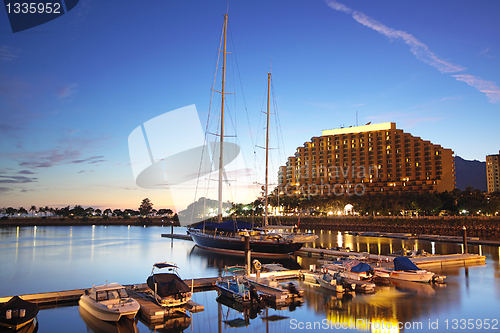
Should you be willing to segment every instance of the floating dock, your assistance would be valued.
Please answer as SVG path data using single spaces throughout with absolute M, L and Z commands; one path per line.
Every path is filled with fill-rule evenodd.
M 76 304 L 85 291 L 92 288 L 86 288 L 84 289 L 77 289 L 64 291 L 40 293 L 33 294 L 19 295 L 22 299 L 39 305 L 48 307 L 63 304 Z M 213 289 L 218 278 L 199 278 L 197 279 L 187 279 L 183 281 L 189 286 L 193 285 L 193 291 L 195 292 Z M 147 283 L 142 283 L 144 284 L 122 285 L 129 291 L 144 291 L 148 289 Z M 12 297 L 0 297 L 0 304 L 7 302 Z
M 486 257 L 476 254 L 452 254 L 448 255 L 431 255 L 416 257 L 409 257 L 418 267 L 429 266 L 455 266 L 478 265 L 484 265 Z M 324 259 L 342 256 L 352 257 L 361 260 L 379 261 L 386 262 L 392 262 L 396 256 L 378 255 L 366 253 L 352 252 L 312 248 L 302 248 L 297 254 Z
M 192 241 L 192 237 L 191 236 L 186 234 L 187 235 L 177 234 L 161 234 L 161 237 L 169 238 L 174 239 L 179 239 Z

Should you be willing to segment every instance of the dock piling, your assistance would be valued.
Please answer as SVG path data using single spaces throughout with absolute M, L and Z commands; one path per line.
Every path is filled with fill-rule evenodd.
M 466 254 L 468 253 L 467 244 L 467 230 L 466 226 L 463 226 L 462 230 L 463 232 L 463 239 L 464 249 L 464 253 Z

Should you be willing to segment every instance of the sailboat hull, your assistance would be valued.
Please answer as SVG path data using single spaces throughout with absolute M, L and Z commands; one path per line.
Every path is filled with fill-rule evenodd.
M 195 232 L 190 232 L 191 236 L 197 246 L 203 248 L 214 251 L 237 255 L 244 255 L 244 241 L 231 237 L 215 237 L 212 235 Z M 302 248 L 303 243 L 289 243 L 265 241 L 254 241 L 250 240 L 250 247 L 253 257 L 286 257 Z

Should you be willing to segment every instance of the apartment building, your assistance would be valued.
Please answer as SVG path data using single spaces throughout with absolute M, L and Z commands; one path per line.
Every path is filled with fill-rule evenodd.
M 499 177 L 500 167 L 500 150 L 498 155 L 490 155 L 486 156 L 487 179 L 487 187 L 489 193 L 494 192 L 500 192 L 500 181 Z

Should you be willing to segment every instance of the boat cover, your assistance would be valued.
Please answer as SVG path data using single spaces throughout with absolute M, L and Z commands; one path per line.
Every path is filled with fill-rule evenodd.
M 178 268 L 177 265 L 176 265 L 172 263 L 165 262 L 163 263 L 156 263 L 152 266 L 159 268 L 159 269 L 166 268 Z
M 155 289 L 155 281 L 157 285 L 157 294 L 162 297 L 166 297 L 180 293 L 190 292 L 190 287 L 183 281 L 182 281 L 178 275 L 171 273 L 159 273 L 148 277 L 147 282 L 149 288 L 154 291 Z
M 226 221 L 221 223 L 211 222 L 207 222 L 198 224 L 194 229 L 201 229 L 205 228 L 207 230 L 215 230 L 229 232 L 237 232 L 238 230 L 251 229 L 255 226 L 251 223 L 243 221 Z
M 13 296 L 8 302 L 3 304 L 0 308 L 0 322 L 8 326 L 14 326 L 19 325 L 33 319 L 37 314 L 39 310 L 38 305 L 24 300 L 17 296 Z M 14 312 L 16 310 L 18 314 L 20 309 L 24 309 L 26 310 L 24 318 L 19 316 L 20 315 L 15 315 Z M 11 320 L 6 318 L 6 310 L 12 310 Z
M 394 260 L 394 270 L 399 271 L 403 271 L 420 270 L 409 258 L 405 257 L 396 257 Z
M 372 268 L 369 264 L 368 264 L 360 262 L 356 260 L 348 260 L 343 263 L 343 266 L 349 271 L 351 271 L 357 273 L 367 272 L 373 269 Z

